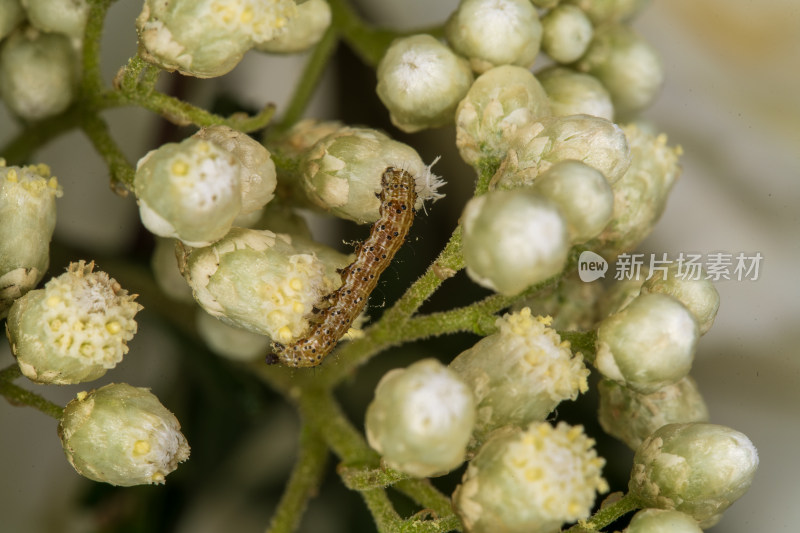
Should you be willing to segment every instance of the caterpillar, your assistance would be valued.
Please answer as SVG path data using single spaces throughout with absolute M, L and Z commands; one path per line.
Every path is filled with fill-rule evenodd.
M 415 214 L 414 206 L 417 198 L 415 180 L 407 171 L 389 166 L 384 172 L 381 179 L 382 189 L 380 195 L 380 219 L 372 226 L 368 239 L 356 246 L 356 260 L 341 271 L 342 281 L 341 287 L 321 300 L 326 306 L 317 309 L 309 331 L 306 336 L 289 345 L 272 342 L 272 353 L 267 356 L 267 362 L 273 364 L 278 362 L 295 367 L 309 367 L 319 365 L 326 355 L 330 353 L 364 308 L 370 294 L 374 289 L 382 272 L 386 269 L 403 243 L 412 225 Z

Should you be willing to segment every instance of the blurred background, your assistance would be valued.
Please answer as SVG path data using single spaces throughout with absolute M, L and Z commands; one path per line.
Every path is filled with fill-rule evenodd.
M 722 302 L 715 326 L 700 341 L 693 372 L 711 412 L 711 421 L 745 432 L 759 449 L 761 462 L 754 484 L 711 531 L 716 533 L 795 532 L 800 521 L 800 464 L 796 452 L 800 436 L 800 282 L 795 275 L 800 258 L 800 10 L 798 0 L 670 0 L 653 0 L 633 25 L 661 53 L 667 80 L 659 100 L 643 115 L 684 149 L 683 171 L 658 227 L 639 249 L 644 253 L 762 253 L 759 280 L 718 282 Z M 52 420 L 33 410 L 0 403 L 0 533 L 117 531 L 244 532 L 264 530 L 292 463 L 298 423 L 292 409 L 239 368 L 209 354 L 192 335 L 165 324 L 155 310 L 160 300 L 148 298 L 139 272 L 146 271 L 153 240 L 141 229 L 134 200 L 116 197 L 107 186 L 107 169 L 81 133 L 71 133 L 42 149 L 35 159 L 49 164 L 63 185 L 50 272 L 58 275 L 70 260 L 94 258 L 127 288 L 126 277 L 142 288 L 140 329 L 123 364 L 88 387 L 44 387 L 18 382 L 63 406 L 80 390 L 120 381 L 152 388 L 166 406 L 177 413 L 193 446 L 192 459 L 170 476 L 166 486 L 118 490 L 81 479 L 65 461 Z M 374 75 L 345 49 L 333 61 L 307 115 L 384 128 L 416 148 L 426 162 L 443 155 L 435 170 L 447 179 L 446 199 L 436 204 L 430 217 L 420 217 L 411 239 L 379 290 L 388 303 L 423 270 L 436 252 L 436 239 L 449 235 L 472 186 L 473 174 L 457 158 L 451 128 L 403 136 L 390 127 L 387 114 L 374 95 Z M 269 57 L 251 52 L 231 74 L 215 81 L 165 80 L 195 103 L 223 106 L 216 94 L 253 109 L 271 101 L 282 107 L 291 93 L 306 56 Z M 374 530 L 358 496 L 343 490 L 331 474 L 303 523 L 303 531 L 326 533 Z M 362 369 L 357 383 L 342 388 L 341 400 L 359 427 L 376 381 L 386 369 L 434 353 L 448 360 L 476 339 L 451 338 L 397 352 Z M 441 23 L 456 6 L 456 0 L 359 1 L 358 6 L 369 20 L 401 30 Z M 189 132 L 171 131 L 156 117 L 142 110 L 124 109 L 108 113 L 113 134 L 133 162 L 170 135 L 182 137 Z M 103 46 L 107 80 L 136 50 L 133 21 L 142 3 L 121 1 L 112 8 Z M 482 294 L 459 276 L 430 303 L 430 308 L 451 306 Z M 601 454 L 618 454 L 623 470 L 606 473 L 617 489 L 626 482 L 629 451 L 603 440 L 600 428 L 586 427 L 600 441 Z M 0 145 L 18 130 L 4 108 L 0 108 Z M 568 418 L 593 407 L 589 398 L 558 411 Z M 342 247 L 342 234 L 317 229 L 317 238 Z M 343 225 L 340 229 L 348 239 L 363 238 L 364 230 Z M 5 342 L 0 345 L 0 368 L 14 361 Z M 439 482 L 445 488 L 457 482 L 457 473 Z

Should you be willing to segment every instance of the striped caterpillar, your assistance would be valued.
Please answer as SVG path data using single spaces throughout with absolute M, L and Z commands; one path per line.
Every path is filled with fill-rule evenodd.
M 317 309 L 309 331 L 306 336 L 289 345 L 272 343 L 272 353 L 267 356 L 267 362 L 271 364 L 279 362 L 292 367 L 309 367 L 319 365 L 325 356 L 333 350 L 339 340 L 348 330 L 357 316 L 362 312 L 369 296 L 376 286 L 380 275 L 388 266 L 403 243 L 413 222 L 415 214 L 414 206 L 417 198 L 414 178 L 406 170 L 390 167 L 383 172 L 380 211 L 380 219 L 372 226 L 369 237 L 356 248 L 357 259 L 341 271 L 343 283 L 340 288 L 322 299 L 325 307 Z

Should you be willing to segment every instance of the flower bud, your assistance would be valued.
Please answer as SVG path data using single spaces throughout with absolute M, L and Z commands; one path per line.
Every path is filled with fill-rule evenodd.
M 638 276 L 634 276 L 630 279 L 615 280 L 598 301 L 597 307 L 598 311 L 598 318 L 603 319 L 612 315 L 620 311 L 629 305 L 634 299 L 640 295 L 642 286 L 648 274 L 649 270 L 646 266 L 642 266 Z
M 629 27 L 621 25 L 605 26 L 598 30 L 586 53 L 577 64 L 578 70 L 590 73 L 601 81 L 610 93 L 615 108 L 618 114 L 630 114 L 638 112 L 649 106 L 654 100 L 663 83 L 664 74 L 660 59 L 653 48 Z
M 680 301 L 692 314 L 698 324 L 700 336 L 705 334 L 712 326 L 718 310 L 720 301 L 719 294 L 711 281 L 707 279 L 691 279 L 687 276 L 680 273 L 678 265 L 672 264 L 664 272 L 657 272 L 643 284 L 641 290 L 642 294 L 655 293 L 661 293 L 669 295 Z
M 431 36 L 422 34 L 395 40 L 379 63 L 377 71 L 377 94 L 390 113 L 392 123 L 405 132 L 413 132 L 450 123 L 454 120 L 456 106 L 466 94 L 474 79 L 467 62 Z
M 542 50 L 554 60 L 559 63 L 570 63 L 578 59 L 583 55 L 592 39 L 594 32 L 592 23 L 584 12 L 575 6 L 567 5 L 560 5 L 548 12 L 542 19 Z
M 417 201 L 416 208 L 420 209 L 424 200 L 440 198 L 436 190 L 441 184 L 439 178 L 431 173 L 429 166 L 425 166 L 416 151 L 408 145 L 393 140 L 379 131 L 366 128 L 345 127 L 323 138 L 308 151 L 301 164 L 302 186 L 310 199 L 318 206 L 337 216 L 363 224 L 376 221 L 379 217 L 381 182 L 382 175 L 388 167 L 402 168 L 416 178 Z
M 500 331 L 486 337 L 456 357 L 449 365 L 471 389 L 477 402 L 477 415 L 473 445 L 480 445 L 493 430 L 506 425 L 525 427 L 532 422 L 544 421 L 560 402 L 567 399 L 574 400 L 580 392 L 586 392 L 588 372 L 580 355 L 573 357 L 568 342 L 562 341 L 558 334 L 549 327 L 552 319 L 532 316 L 529 308 L 524 308 L 520 312 L 506 315 L 495 322 Z
M 428 477 L 448 472 L 463 462 L 475 419 L 475 404 L 469 388 L 450 370 L 433 358 L 416 362 L 405 369 L 395 369 L 385 374 L 376 387 L 375 397 L 367 409 L 365 425 L 369 445 L 381 454 L 385 463 L 395 469 L 416 477 Z
M 588 74 L 582 73 L 563 67 L 551 67 L 538 73 L 537 77 L 548 95 L 553 115 L 560 116 L 566 116 L 583 114 L 595 116 L 612 121 L 614 116 L 614 110 L 609 93 L 599 80 Z
M 134 301 L 137 295 L 131 295 L 104 272 L 93 272 L 94 263 L 79 262 L 70 264 L 66 273 L 47 282 L 44 289 L 31 291 L 14 303 L 9 312 L 6 328 L 12 351 L 23 375 L 38 383 L 73 384 L 97 379 L 116 366 L 128 350 L 127 343 L 138 330 L 134 316 L 142 307 Z
M 78 79 L 78 59 L 68 38 L 64 35 L 43 33 L 29 27 L 18 30 L 4 40 L 0 49 L 0 96 L 12 112 L 26 120 L 38 120 L 59 114 L 67 108 L 74 98 Z
M 532 65 L 539 51 L 542 29 L 536 10 L 531 4 L 530 0 L 461 0 L 457 9 L 450 17 L 445 26 L 445 35 L 452 48 L 460 55 L 468 58 L 473 71 L 482 73 L 496 66 L 513 64 L 527 69 Z
M 575 244 L 583 243 L 596 236 L 605 228 L 611 218 L 613 207 L 613 193 L 606 179 L 599 171 L 576 160 L 567 160 L 556 163 L 534 181 L 533 191 L 549 199 L 558 207 L 566 222 L 571 242 Z
M 10 34 L 15 27 L 25 19 L 25 12 L 22 7 L 19 0 L 5 0 L 0 5 L 0 41 Z
M 693 359 L 698 333 L 697 326 L 690 312 L 674 298 L 661 294 L 648 294 L 639 296 L 621 311 L 603 320 L 598 328 L 595 366 L 605 377 L 645 394 L 651 393 L 667 385 L 676 383 L 689 373 Z
M 702 533 L 703 531 L 692 517 L 684 513 L 672 510 L 652 509 L 645 509 L 640 511 L 632 518 L 630 523 L 623 533 Z
M 210 350 L 216 354 L 231 360 L 244 362 L 253 361 L 263 357 L 269 351 L 270 339 L 266 336 L 251 332 L 241 328 L 230 326 L 199 308 L 196 314 L 196 322 L 197 332 Z
M 234 68 L 242 58 L 245 52 L 255 45 L 269 40 L 280 34 L 288 23 L 296 14 L 297 8 L 293 0 L 173 0 L 169 2 L 158 0 L 146 0 L 136 22 L 141 54 L 145 59 L 169 71 L 176 70 L 183 74 L 203 78 L 221 76 Z
M 605 432 L 626 443 L 631 449 L 636 450 L 645 438 L 664 425 L 675 423 L 702 422 L 708 421 L 708 410 L 695 382 L 689 375 L 675 383 L 661 388 L 650 394 L 642 394 L 609 380 L 603 380 L 598 384 L 599 399 L 599 421 Z
M 283 233 L 288 234 L 294 237 L 299 237 L 306 241 L 312 241 L 312 234 L 307 222 L 297 211 L 285 205 L 276 202 L 272 202 L 262 209 L 259 219 L 251 226 L 254 229 L 269 230 L 275 233 Z
M 556 206 L 548 200 L 530 191 L 520 189 L 511 191 L 493 191 L 468 201 L 462 216 L 463 237 L 463 253 L 468 275 L 478 284 L 506 295 L 516 295 L 532 285 L 557 274 L 563 269 L 569 250 L 569 241 L 566 222 Z
M 185 247 L 178 257 L 182 272 L 192 289 L 196 300 L 205 311 L 230 325 L 268 336 L 276 342 L 288 343 L 301 337 L 307 328 L 314 305 L 325 295 L 335 290 L 342 282 L 336 269 L 346 266 L 349 262 L 347 257 L 321 245 L 309 243 L 288 235 L 264 231 L 234 228 L 222 239 L 207 247 L 194 249 Z
M 665 133 L 654 137 L 635 125 L 631 124 L 623 128 L 630 148 L 631 162 L 630 167 L 621 179 L 611 185 L 614 192 L 614 210 L 611 221 L 603 232 L 588 245 L 606 257 L 613 257 L 620 253 L 633 250 L 652 230 L 664 210 L 669 193 L 680 173 L 678 158 L 682 152 L 681 147 L 668 147 Z
M 555 428 L 547 423 L 533 423 L 525 430 L 497 430 L 469 464 L 462 481 L 453 494 L 453 505 L 468 533 L 557 533 L 564 523 L 588 518 L 598 492 L 607 492 L 608 486 L 600 472 L 606 461 L 595 454 L 594 441 L 585 435 L 581 426 L 572 427 L 562 422 Z
M 81 392 L 66 406 L 58 427 L 58 434 L 68 461 L 79 474 L 92 480 L 120 486 L 130 486 L 144 484 L 163 484 L 166 476 L 177 468 L 177 464 L 188 459 L 190 450 L 176 417 L 160 403 L 157 397 L 144 388 L 135 387 L 125 384 L 110 384 L 90 392 Z
M 90 7 L 87 0 L 23 0 L 30 23 L 40 31 L 60 33 L 72 38 L 79 42 L 83 40 L 85 28 L 89 14 Z
M 757 450 L 747 436 L 728 427 L 705 423 L 667 424 L 648 437 L 636 451 L 628 490 L 646 506 L 664 509 L 674 509 L 688 514 L 699 522 L 700 527 L 709 527 L 718 521 L 720 514 L 747 491 L 753 479 L 759 462 Z
M 156 282 L 159 287 L 166 295 L 175 300 L 188 303 L 194 303 L 191 289 L 181 274 L 178 265 L 176 254 L 176 243 L 175 239 L 155 237 L 155 245 L 150 265 Z
M 551 114 L 547 96 L 541 85 L 530 71 L 524 68 L 512 66 L 502 66 L 490 70 L 478 77 L 470 88 L 465 98 L 459 103 L 456 113 L 456 143 L 462 158 L 469 164 L 474 164 L 482 158 L 495 157 L 503 158 L 511 141 L 519 129 L 540 117 Z
M 572 4 L 577 6 L 586 13 L 595 25 L 610 22 L 616 22 L 630 19 L 646 4 L 648 0 L 563 0 L 565 4 Z
M 301 52 L 310 48 L 319 42 L 330 25 L 331 21 L 331 10 L 326 0 L 308 0 L 302 3 L 298 3 L 296 16 L 290 19 L 283 31 L 269 40 L 256 44 L 255 48 L 260 51 L 270 53 L 294 53 Z
M 4 160 L 0 159 L 0 320 L 6 316 L 9 308 L 14 301 L 36 286 L 42 278 L 49 264 L 49 244 L 54 230 L 56 219 L 55 198 L 60 197 L 62 192 L 56 178 L 51 176 L 49 167 L 45 165 L 34 165 L 22 167 L 7 167 Z

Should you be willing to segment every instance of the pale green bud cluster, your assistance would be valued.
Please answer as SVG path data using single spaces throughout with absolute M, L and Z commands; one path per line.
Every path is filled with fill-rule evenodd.
M 532 317 L 530 309 L 524 308 L 519 312 L 506 315 L 495 322 L 500 331 L 486 337 L 454 359 L 449 366 L 471 388 L 477 403 L 477 417 L 472 446 L 480 445 L 493 430 L 508 425 L 526 427 L 529 423 L 543 421 L 564 400 L 573 400 L 588 388 L 587 379 L 589 373 L 580 355 L 573 356 L 568 344 L 550 326 L 550 318 Z
M 702 533 L 703 530 L 698 526 L 697 521 L 687 514 L 678 511 L 657 509 L 645 509 L 640 511 L 632 518 L 630 523 L 623 533 Z
M 560 116 L 566 116 L 583 114 L 595 116 L 611 121 L 614 117 L 614 110 L 610 95 L 601 82 L 589 74 L 581 73 L 565 67 L 552 67 L 537 73 L 537 77 L 548 96 L 553 115 Z
M 270 341 L 269 337 L 229 325 L 214 317 L 199 308 L 196 317 L 196 329 L 199 335 L 211 351 L 230 360 L 247 362 L 256 360 L 263 357 L 269 350 Z
M 19 0 L 4 0 L 0 5 L 0 39 L 3 39 L 10 34 L 15 27 L 25 19 L 25 13 Z
M 384 462 L 390 467 L 416 477 L 427 477 L 446 473 L 458 466 L 464 461 L 467 446 L 475 421 L 475 403 L 470 389 L 459 379 L 458 375 L 434 359 L 423 359 L 404 369 L 395 369 L 387 373 L 377 385 L 374 398 L 367 410 L 365 424 L 366 433 L 369 445 L 381 454 Z
M 436 191 L 442 183 L 423 162 L 415 150 L 406 144 L 401 143 L 374 129 L 349 127 L 343 127 L 321 139 L 308 150 L 301 163 L 302 187 L 312 202 L 319 207 L 339 217 L 361 223 L 375 222 L 379 217 L 381 182 L 384 171 L 389 167 L 404 169 L 416 179 L 417 203 L 415 207 L 420 209 L 424 200 L 442 198 Z
M 58 427 L 58 433 L 68 461 L 79 474 L 92 480 L 120 486 L 130 486 L 144 484 L 163 484 L 167 475 L 176 469 L 178 464 L 188 459 L 190 451 L 189 445 L 180 430 L 180 425 L 176 417 L 159 402 L 158 398 L 146 389 L 123 384 L 111 384 L 89 392 L 81 392 L 66 406 Z
M 677 264 L 672 264 L 663 272 L 654 272 L 654 275 L 644 282 L 641 288 L 641 294 L 660 293 L 669 295 L 680 301 L 692 314 L 698 325 L 700 335 L 705 334 L 713 324 L 719 307 L 720 299 L 719 294 L 711 281 L 700 276 L 700 279 L 692 279 L 680 272 Z
M 331 8 L 325 0 L 308 0 L 302 3 L 298 3 L 296 16 L 290 19 L 283 30 L 271 39 L 260 43 L 256 43 L 255 48 L 260 51 L 271 53 L 294 53 L 301 52 L 310 48 L 319 42 L 331 23 Z
M 392 123 L 405 132 L 414 132 L 422 129 L 444 125 L 453 122 L 456 107 L 469 89 L 473 81 L 473 76 L 467 62 L 431 36 L 422 34 L 395 40 L 379 63 L 377 70 L 377 94 L 390 113 Z
M 22 0 L 30 23 L 35 27 L 43 32 L 60 33 L 72 38 L 77 42 L 82 42 L 90 8 L 88 0 Z
M 302 336 L 309 324 L 308 317 L 321 298 L 336 289 L 342 282 L 336 270 L 349 264 L 348 257 L 315 243 L 305 242 L 300 238 L 268 231 L 234 228 L 224 238 L 205 248 L 184 248 L 178 259 L 182 273 L 192 288 L 195 299 L 206 312 L 230 325 L 269 337 L 273 340 L 285 344 Z
M 24 27 L 14 32 L 3 41 L 0 47 L 0 97 L 13 113 L 26 120 L 40 120 L 60 113 L 66 109 L 74 99 L 78 78 L 78 58 L 67 36 L 56 33 L 43 33 L 31 27 Z
M 104 272 L 93 272 L 94 264 L 81 261 L 70 265 L 66 273 L 47 282 L 43 289 L 31 291 L 14 303 L 9 312 L 6 328 L 12 351 L 23 375 L 38 383 L 71 384 L 97 379 L 119 363 L 128 350 L 127 343 L 138 330 L 134 316 L 142 307 L 134 301 L 136 295 L 131 295 Z
M 698 333 L 697 324 L 689 311 L 677 300 L 667 295 L 655 293 L 637 296 L 627 307 L 601 321 L 597 331 L 597 349 L 595 366 L 605 377 L 645 394 L 651 393 L 667 385 L 677 382 L 687 375 L 692 365 Z
M 570 245 L 567 223 L 556 205 L 542 196 L 528 190 L 516 190 L 508 191 L 496 190 L 470 200 L 465 207 L 462 217 L 462 233 L 463 253 L 468 275 L 478 284 L 506 295 L 518 294 L 530 286 L 557 274 L 564 268 Z
M 645 5 L 648 0 L 563 0 L 565 4 L 570 4 L 575 5 L 585 12 L 595 25 L 600 25 L 604 23 L 624 21 L 632 17 Z
M 642 394 L 609 380 L 603 380 L 598 384 L 599 402 L 599 421 L 605 432 L 626 443 L 631 449 L 636 450 L 645 438 L 664 425 L 675 423 L 708 422 L 708 410 L 695 382 L 689 375 L 677 382 L 661 388 L 649 394 Z
M 564 523 L 588 518 L 598 492 L 607 492 L 608 486 L 600 473 L 606 461 L 595 454 L 594 441 L 585 435 L 581 426 L 572 427 L 562 422 L 556 428 L 547 423 L 533 423 L 525 430 L 497 430 L 470 462 L 461 484 L 453 494 L 453 505 L 468 533 L 556 533 Z
M 458 54 L 469 59 L 472 69 L 480 74 L 499 65 L 517 65 L 527 69 L 533 64 L 539 51 L 542 29 L 536 10 L 529 0 L 461 0 L 457 9 L 450 17 L 445 26 L 445 32 L 448 42 Z
M 6 316 L 9 308 L 14 301 L 36 286 L 42 278 L 49 264 L 49 244 L 54 230 L 56 219 L 55 199 L 61 196 L 62 192 L 56 178 L 50 175 L 50 169 L 45 165 L 34 165 L 22 167 L 6 166 L 4 160 L 0 159 L 0 320 Z
M 580 58 L 586 51 L 592 39 L 594 32 L 592 23 L 586 14 L 580 9 L 574 6 L 564 4 L 556 7 L 549 11 L 542 19 L 542 50 L 555 61 L 559 63 L 570 63 Z
M 746 492 L 752 482 L 759 462 L 757 450 L 747 436 L 728 427 L 705 423 L 668 424 L 655 432 L 643 442 L 636 452 L 629 487 L 631 494 L 646 506 L 680 511 L 693 517 L 704 528 L 710 527 L 718 521 L 722 512 Z
M 278 36 L 296 15 L 297 5 L 291 0 L 147 0 L 136 22 L 141 54 L 146 59 L 164 69 L 202 78 L 221 76 L 234 68 L 242 58 L 245 52 L 257 44 L 268 41 Z

